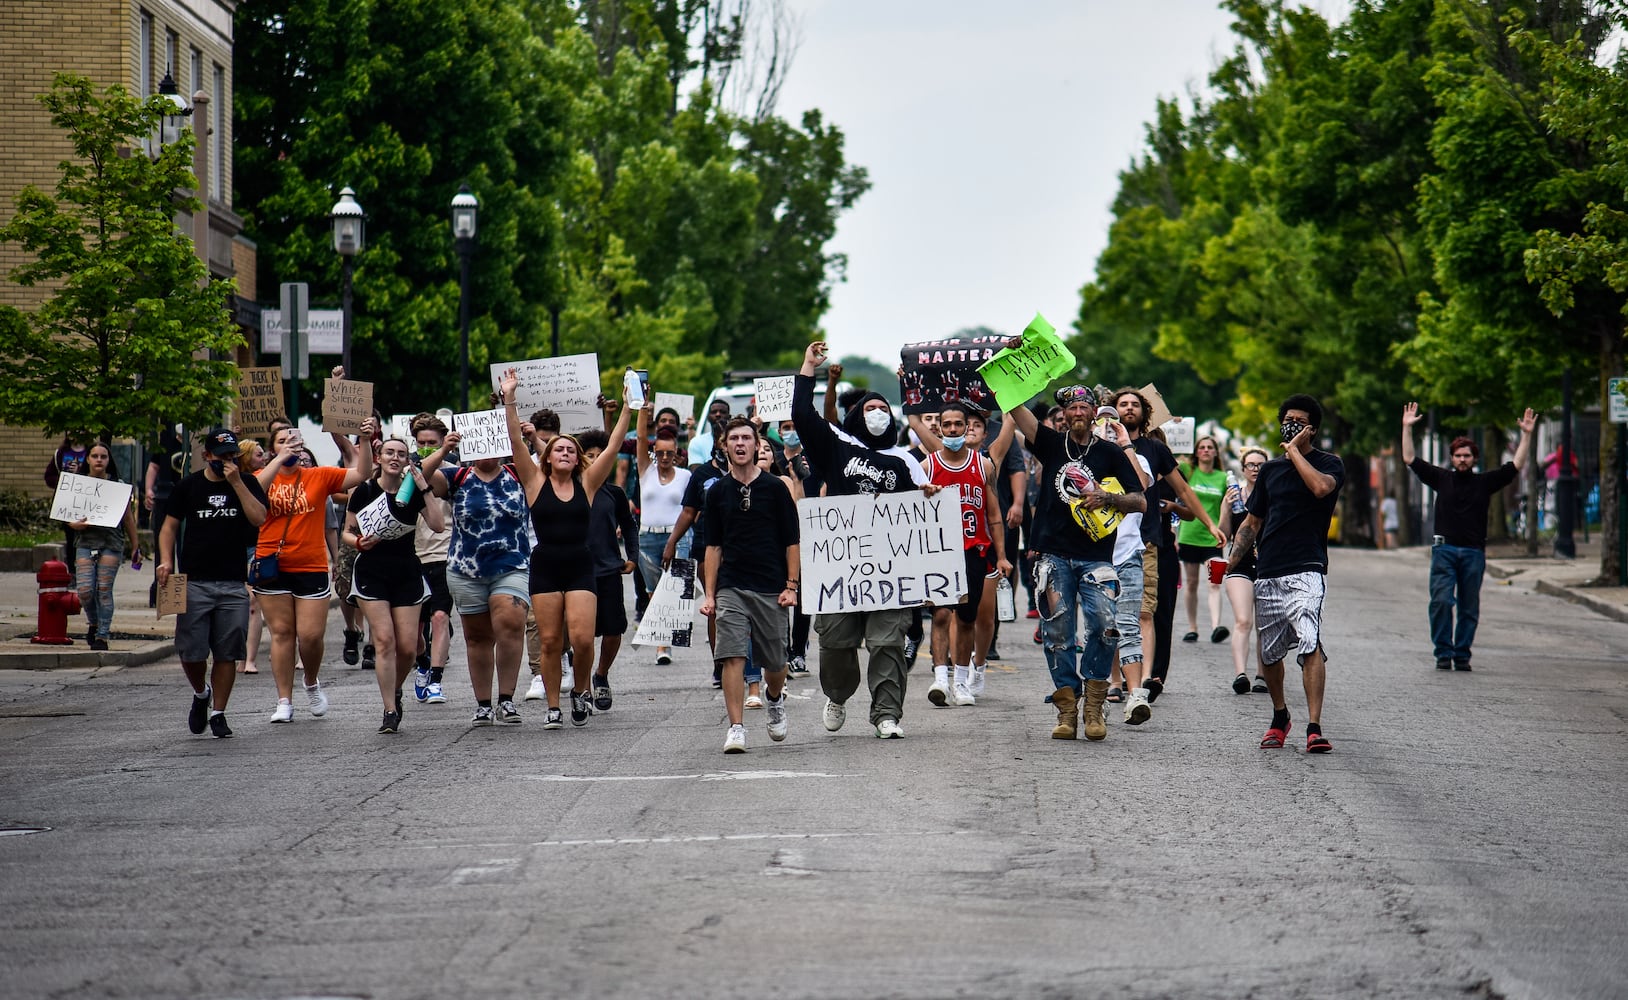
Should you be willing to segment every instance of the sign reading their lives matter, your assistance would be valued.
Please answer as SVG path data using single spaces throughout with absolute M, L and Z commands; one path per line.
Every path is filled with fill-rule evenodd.
M 361 432 L 363 422 L 373 415 L 373 383 L 354 380 L 327 378 L 324 382 L 324 392 L 322 404 L 322 428 L 329 433 L 356 434 Z
M 414 533 L 415 525 L 401 522 L 391 513 L 388 502 L 390 498 L 388 494 L 382 494 L 356 514 L 359 536 L 373 535 L 384 541 L 395 539 Z
M 1075 368 L 1075 358 L 1047 321 L 1039 313 L 1024 331 L 1018 346 L 1003 348 L 977 370 L 993 392 L 1002 410 L 1010 410 L 1021 405 L 1046 388 L 1049 382 Z
M 664 572 L 651 598 L 632 643 L 636 646 L 656 645 L 661 646 L 688 647 L 692 644 L 695 614 L 701 590 L 695 578 L 696 562 L 688 559 L 673 559 Z
M 562 432 L 569 433 L 604 429 L 603 418 L 596 402 L 601 394 L 597 354 L 583 354 L 564 357 L 495 364 L 490 365 L 493 390 L 497 390 L 505 371 L 515 368 L 519 383 L 516 394 L 517 411 L 522 421 L 528 420 L 536 410 L 547 407 L 560 417 Z
M 284 416 L 283 387 L 280 369 L 276 367 L 251 367 L 240 369 L 238 389 L 239 396 L 237 418 L 237 425 L 247 437 L 265 438 L 270 421 Z
M 128 508 L 133 489 L 132 485 L 71 473 L 62 473 L 53 501 L 50 518 L 66 522 L 85 521 L 92 525 L 103 527 L 116 527 L 120 525 Z
M 778 376 L 754 379 L 755 413 L 765 424 L 769 424 L 791 419 L 792 398 L 795 384 L 795 376 Z
M 978 372 L 980 366 L 991 359 L 1011 339 L 1004 336 L 964 331 L 948 338 L 906 345 L 901 350 L 900 389 L 903 409 L 906 414 L 937 413 L 945 403 L 962 403 L 987 412 L 996 405 L 995 397 Z
M 1161 425 L 1161 429 L 1165 435 L 1167 446 L 1173 455 L 1192 455 L 1195 449 L 1196 427 L 1196 419 L 1192 417 L 1173 417 Z
M 157 618 L 181 614 L 187 610 L 187 594 L 188 578 L 186 574 L 172 573 L 165 582 L 157 587 L 156 596 Z
M 508 457 L 513 454 L 504 410 L 489 410 L 458 414 L 453 417 L 453 428 L 461 437 L 457 450 L 461 460 L 466 462 L 489 458 Z
M 694 394 L 655 392 L 653 401 L 655 408 L 651 418 L 665 408 L 671 408 L 678 413 L 681 425 L 686 421 L 694 418 Z
M 799 502 L 802 608 L 807 615 L 915 607 L 927 603 L 942 606 L 958 604 L 968 592 L 959 491 L 944 490 L 929 498 L 918 492 L 809 498 Z

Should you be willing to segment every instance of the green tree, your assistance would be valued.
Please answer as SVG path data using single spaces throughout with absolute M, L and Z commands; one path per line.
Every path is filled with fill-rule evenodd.
M 53 286 L 53 294 L 31 313 L 0 307 L 0 421 L 83 435 L 146 437 L 161 423 L 203 425 L 219 420 L 232 403 L 236 366 L 212 357 L 232 353 L 243 341 L 228 309 L 233 283 L 211 281 L 191 242 L 175 228 L 176 210 L 198 211 L 199 202 L 174 194 L 197 186 L 190 171 L 192 140 L 190 129 L 151 160 L 141 150 L 143 139 L 157 132 L 165 105 L 160 97 L 143 104 L 116 85 L 99 94 L 88 79 L 63 73 L 40 100 L 72 142 L 73 158 L 63 162 L 54 197 L 31 186 L 17 194 L 17 213 L 0 232 L 0 240 L 16 243 L 33 258 L 8 276 L 23 286 Z

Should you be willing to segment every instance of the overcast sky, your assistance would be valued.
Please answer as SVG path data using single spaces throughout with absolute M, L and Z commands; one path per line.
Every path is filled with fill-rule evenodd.
M 1080 293 L 1105 242 L 1118 173 L 1139 150 L 1155 100 L 1202 88 L 1210 70 L 1231 47 L 1227 16 L 1210 0 L 979 0 L 789 0 L 801 19 L 802 43 L 776 111 L 792 122 L 813 106 L 845 132 L 847 159 L 868 169 L 873 187 L 841 221 L 833 247 L 849 256 L 848 281 L 835 287 L 824 325 L 836 356 L 864 355 L 892 366 L 901 345 L 980 325 L 1016 335 L 1038 310 L 1063 332 L 1077 316 Z

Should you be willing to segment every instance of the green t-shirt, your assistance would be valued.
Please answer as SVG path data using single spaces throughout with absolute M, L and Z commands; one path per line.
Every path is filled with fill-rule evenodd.
M 1220 511 L 1226 488 L 1226 470 L 1219 468 L 1211 472 L 1204 472 L 1195 467 L 1183 465 L 1181 471 L 1204 508 L 1219 526 L 1220 520 Z M 1217 543 L 1201 520 L 1181 521 L 1177 539 L 1179 545 L 1201 547 L 1214 547 Z

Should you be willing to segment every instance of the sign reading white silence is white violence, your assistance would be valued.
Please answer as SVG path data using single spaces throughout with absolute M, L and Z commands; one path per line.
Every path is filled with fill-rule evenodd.
M 120 525 L 129 506 L 133 486 L 104 479 L 63 472 L 60 477 L 50 513 L 50 518 L 70 523 L 82 520 L 96 526 L 113 528 Z
M 915 607 L 923 604 L 948 605 L 959 603 L 967 594 L 961 509 L 958 491 L 945 489 L 929 499 L 919 492 L 811 498 L 799 502 L 802 610 L 809 615 Z

